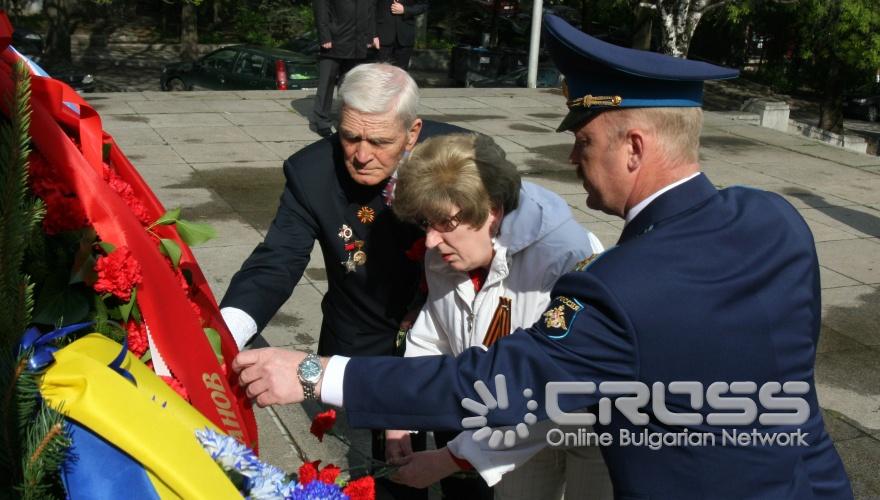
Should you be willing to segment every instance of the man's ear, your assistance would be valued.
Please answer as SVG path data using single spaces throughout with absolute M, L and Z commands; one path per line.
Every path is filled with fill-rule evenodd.
M 411 126 L 407 132 L 407 142 L 405 147 L 406 151 L 411 151 L 415 146 L 418 140 L 423 124 L 422 120 L 420 118 L 416 118 Z
M 647 139 L 645 131 L 637 128 L 628 131 L 626 135 L 626 144 L 628 156 L 627 167 L 630 171 L 634 171 L 639 168 L 644 158 Z

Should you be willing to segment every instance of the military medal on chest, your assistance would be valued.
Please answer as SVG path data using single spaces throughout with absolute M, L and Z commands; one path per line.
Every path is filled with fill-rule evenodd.
M 372 223 L 375 219 L 375 210 L 368 206 L 362 206 L 357 212 L 357 217 L 359 221 L 363 224 L 368 224 Z
M 343 224 L 338 234 L 344 243 L 344 248 L 347 253 L 347 258 L 340 263 L 345 267 L 346 273 L 350 273 L 356 271 L 357 266 L 365 265 L 367 258 L 364 248 L 364 241 L 353 239 L 353 231 L 348 225 Z

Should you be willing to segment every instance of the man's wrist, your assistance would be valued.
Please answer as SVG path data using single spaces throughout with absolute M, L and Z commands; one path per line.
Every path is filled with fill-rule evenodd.
M 472 470 L 475 468 L 467 460 L 456 457 L 448 447 L 444 447 L 449 463 L 446 464 L 453 469 L 453 472 L 456 472 L 460 470 Z
M 322 370 L 321 376 L 315 386 L 315 395 L 318 401 L 321 399 L 321 389 L 326 373 L 330 358 L 322 356 L 320 359 Z

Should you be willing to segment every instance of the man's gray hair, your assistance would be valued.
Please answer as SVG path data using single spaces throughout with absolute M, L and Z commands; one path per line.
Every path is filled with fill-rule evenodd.
M 417 117 L 417 111 L 419 99 L 419 92 L 417 84 L 407 72 L 390 64 L 382 63 L 370 63 L 359 65 L 347 72 L 339 89 L 339 95 L 344 106 L 348 107 L 362 113 L 373 114 L 383 114 L 393 110 L 401 121 L 405 129 L 409 129 Z

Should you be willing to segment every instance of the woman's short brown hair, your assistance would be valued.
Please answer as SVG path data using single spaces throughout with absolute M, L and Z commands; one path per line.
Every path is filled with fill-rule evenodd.
M 489 137 L 481 134 L 461 133 L 432 137 L 419 144 L 399 170 L 393 209 L 400 219 L 412 222 L 419 222 L 424 219 L 435 221 L 447 219 L 449 207 L 454 204 L 461 210 L 459 214 L 460 221 L 475 227 L 480 227 L 485 223 L 490 209 L 501 208 L 506 214 L 517 208 L 521 181 L 520 176 L 515 166 L 507 160 L 504 151 Z

